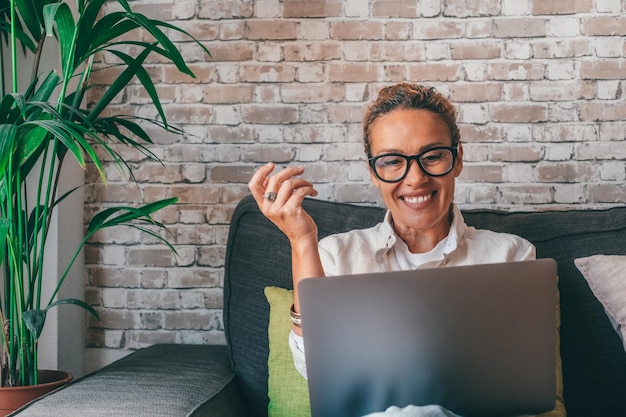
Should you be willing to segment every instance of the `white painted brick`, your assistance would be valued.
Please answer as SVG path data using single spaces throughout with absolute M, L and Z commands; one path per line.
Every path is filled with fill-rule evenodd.
M 183 173 L 183 177 L 186 181 L 194 183 L 201 182 L 205 180 L 206 176 L 206 169 L 203 165 L 197 164 L 186 164 L 182 167 Z
M 195 16 L 196 10 L 196 0 L 175 0 L 172 5 L 172 12 L 175 19 L 185 20 L 190 19 Z
M 326 75 L 326 70 L 324 65 L 317 63 L 303 63 L 298 66 L 296 76 L 296 80 L 300 82 L 306 83 L 315 82 L 324 82 Z
M 126 307 L 126 294 L 127 290 L 124 288 L 105 288 L 101 290 L 101 298 L 103 307 L 110 308 L 122 308 Z
M 551 36 L 558 37 L 569 37 L 578 36 L 580 33 L 580 27 L 581 23 L 578 17 L 566 17 L 558 16 L 556 17 L 551 17 L 547 22 L 547 34 Z
M 605 81 L 603 80 L 597 82 L 597 95 L 598 99 L 609 100 L 614 100 L 619 98 L 622 93 L 622 81 L 618 80 L 609 80 Z
M 185 344 L 196 344 L 194 345 L 206 344 L 206 339 L 205 341 L 206 334 L 205 332 L 197 331 L 180 331 L 176 332 L 177 337 L 176 343 Z
M 349 163 L 347 167 L 347 173 L 346 177 L 348 181 L 361 182 L 369 182 L 371 179 L 371 172 L 369 166 L 365 160 L 365 156 L 363 156 L 361 161 Z M 362 151 L 359 155 L 365 155 Z
M 239 125 L 242 121 L 242 117 L 241 112 L 238 105 L 229 105 L 225 106 L 213 106 L 214 114 L 212 122 L 221 125 Z
M 622 181 L 626 180 L 626 165 L 623 160 L 619 161 L 613 161 L 603 162 L 600 168 L 600 176 L 601 180 L 608 181 Z
M 275 85 L 257 85 L 255 88 L 254 98 L 255 96 L 255 102 L 264 103 L 269 103 L 273 102 L 276 103 L 280 102 L 280 88 Z
M 257 128 L 256 134 L 260 143 L 272 143 L 281 142 L 283 137 L 283 128 L 280 126 L 273 126 L 264 126 Z
M 296 161 L 307 162 L 320 161 L 322 158 L 323 151 L 321 146 L 308 146 L 304 148 L 299 148 L 296 150 L 295 159 Z
M 349 161 L 357 159 L 364 159 L 363 145 L 360 143 L 339 143 L 325 146 L 324 148 L 323 161 Z
M 565 144 L 551 144 L 545 148 L 545 159 L 553 161 L 568 161 L 572 158 L 574 153 L 572 144 L 567 143 Z
M 501 11 L 502 15 L 509 16 L 520 16 L 529 15 L 531 11 L 531 0 L 502 0 L 501 7 Z
M 343 2 L 344 10 L 346 17 L 365 17 L 369 16 L 369 4 L 368 0 L 344 0 Z
M 599 137 L 600 135 L 601 140 L 610 140 L 623 141 L 626 137 L 626 121 L 621 121 L 617 122 L 613 122 L 601 123 Z M 625 82 L 621 84 L 626 84 Z
M 518 101 L 528 101 L 530 98 L 529 88 L 528 84 L 520 83 L 508 83 L 503 86 L 503 98 L 505 101 L 509 101 L 513 102 Z
M 474 204 L 492 204 L 496 203 L 497 199 L 497 187 L 492 184 L 473 184 L 468 187 L 468 192 L 469 192 L 467 200 L 468 204 L 470 202 Z
M 450 44 L 447 42 L 435 41 L 427 42 L 425 46 L 425 59 L 429 61 L 447 60 L 451 58 Z
M 281 13 L 280 0 L 256 0 L 254 3 L 254 13 L 255 17 L 262 18 L 275 18 L 280 17 Z
M 201 86 L 182 86 L 177 88 L 177 101 L 184 103 L 198 103 L 202 102 L 204 95 L 203 91 Z
M 463 161 L 470 162 L 483 162 L 488 160 L 489 150 L 490 152 L 491 147 L 490 145 L 469 143 L 463 143 L 463 151 L 464 149 L 463 157 Z
M 515 59 L 526 60 L 532 58 L 532 44 L 528 42 L 524 41 L 507 41 L 505 44 L 504 58 L 508 59 L 517 60 Z
M 466 24 L 466 38 L 485 38 L 493 36 L 492 29 L 492 19 L 475 19 L 468 20 Z
M 367 61 L 369 58 L 369 53 L 368 42 L 362 41 L 354 41 L 350 42 L 346 42 L 342 50 L 345 61 Z
M 454 202 L 458 205 L 461 205 L 466 203 L 468 200 L 468 195 L 469 191 L 468 189 L 468 185 L 460 181 L 455 184 Z
M 585 197 L 584 186 L 581 184 L 558 184 L 555 188 L 554 199 L 555 203 L 574 204 L 579 204 L 585 202 Z
M 218 81 L 222 83 L 227 83 L 227 84 L 239 82 L 240 64 L 222 63 L 215 66 L 218 77 Z
M 284 58 L 283 53 L 281 45 L 275 44 L 262 44 L 257 47 L 257 58 L 259 61 L 272 62 L 281 62 Z
M 549 117 L 551 121 L 558 122 L 574 122 L 578 120 L 578 111 L 577 107 L 574 103 L 568 102 L 557 102 L 550 105 L 549 110 Z
M 102 264 L 107 265 L 111 265 L 120 266 L 125 265 L 126 261 L 125 256 L 125 247 L 109 245 L 101 249 Z
M 197 291 L 182 291 L 180 295 L 180 304 L 181 308 L 190 309 L 204 307 L 204 296 L 201 292 Z
M 622 0 L 596 0 L 596 10 L 601 13 L 618 13 L 624 10 L 622 4 Z
M 597 57 L 604 58 L 614 58 L 623 57 L 625 48 L 626 45 L 623 37 L 602 37 L 604 38 L 594 40 L 594 49 Z
M 434 17 L 440 15 L 442 8 L 442 4 L 444 3 L 439 0 L 421 0 L 418 4 L 418 9 L 421 16 L 426 17 Z
M 487 78 L 487 65 L 483 62 L 479 62 L 469 61 L 462 64 L 466 75 L 465 79 L 469 81 L 476 81 L 474 82 L 485 81 Z
M 110 348 L 118 349 L 120 348 L 124 348 L 126 343 L 125 339 L 126 331 L 120 330 L 107 330 L 104 334 L 104 346 Z
M 510 142 L 527 142 L 532 141 L 533 137 L 532 136 L 532 127 L 527 125 L 515 125 L 513 126 L 507 127 L 504 133 L 506 139 Z
M 195 248 L 191 247 L 180 247 L 178 246 L 175 248 L 178 254 L 175 258 L 176 266 L 181 267 L 190 266 L 194 264 L 196 257 Z
M 304 20 L 299 23 L 299 31 L 301 34 L 301 38 L 311 40 L 322 40 L 329 39 L 329 26 L 328 22 L 324 21 L 316 20 Z
M 505 176 L 506 180 L 514 183 L 518 182 L 525 183 L 532 182 L 535 180 L 534 173 L 534 166 L 529 164 L 512 164 L 507 166 L 505 172 Z
M 352 102 L 361 102 L 366 101 L 367 85 L 360 83 L 350 83 L 345 86 L 345 90 L 346 100 Z
M 571 61 L 558 61 L 554 62 L 549 62 L 546 67 L 546 78 L 552 80 L 568 80 L 577 78 L 576 66 L 575 62 Z
M 463 123 L 479 124 L 483 124 L 489 122 L 490 120 L 488 105 L 484 104 L 462 104 L 460 107 L 459 116 L 459 120 Z
M 325 105 L 312 104 L 312 105 L 301 106 L 299 110 L 299 121 L 304 124 L 322 124 L 328 122 L 328 113 L 327 106 Z

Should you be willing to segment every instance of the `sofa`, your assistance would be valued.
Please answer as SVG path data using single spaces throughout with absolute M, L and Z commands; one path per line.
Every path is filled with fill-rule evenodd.
M 272 286 L 291 289 L 289 244 L 285 237 L 259 211 L 254 200 L 249 195 L 240 202 L 233 213 L 226 252 L 224 286 L 224 322 L 227 346 L 157 345 L 141 349 L 102 369 L 78 379 L 50 394 L 31 403 L 11 415 L 23 417 L 44 416 L 212 416 L 268 416 L 268 323 L 270 311 L 263 289 Z M 608 209 L 530 212 L 505 212 L 489 210 L 464 210 L 465 221 L 472 226 L 521 235 L 536 245 L 538 258 L 554 258 L 558 264 L 561 317 L 560 345 L 563 369 L 564 397 L 568 417 L 623 417 L 626 413 L 626 356 L 623 343 L 609 320 L 605 309 L 575 264 L 574 259 L 598 255 L 626 255 L 626 206 Z M 317 222 L 320 238 L 330 234 L 372 225 L 383 219 L 383 208 L 306 199 L 304 206 Z

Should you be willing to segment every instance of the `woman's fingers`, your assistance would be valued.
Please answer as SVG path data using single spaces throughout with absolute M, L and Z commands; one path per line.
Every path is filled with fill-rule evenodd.
M 260 207 L 263 202 L 263 196 L 265 195 L 268 182 L 268 178 L 271 173 L 274 169 L 274 164 L 271 162 L 259 168 L 253 175 L 248 183 L 248 187 L 256 201 Z
M 272 163 L 268 163 L 257 170 L 251 178 L 248 184 L 250 190 L 262 213 L 276 225 L 292 241 L 317 239 L 317 228 L 312 218 L 302 208 L 303 199 L 308 196 L 314 196 L 318 194 L 311 182 L 298 177 L 305 171 L 302 167 L 289 167 L 273 173 L 276 166 Z
M 276 206 L 284 206 L 294 195 L 294 191 L 299 190 L 295 195 L 295 203 L 301 202 L 305 196 L 316 196 L 317 192 L 311 182 L 297 177 L 305 171 L 302 167 L 288 167 L 274 174 L 271 174 L 275 167 L 273 163 L 268 163 L 257 170 L 247 185 L 258 204 L 262 209 L 264 205 L 277 203 Z

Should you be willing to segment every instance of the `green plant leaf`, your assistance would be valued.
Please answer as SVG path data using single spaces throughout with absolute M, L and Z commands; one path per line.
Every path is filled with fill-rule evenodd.
M 43 11 L 43 15 L 45 26 L 47 36 L 53 36 L 54 32 L 54 25 L 55 21 L 59 37 L 59 45 L 61 53 L 61 60 L 64 78 L 73 75 L 74 65 L 73 61 L 75 49 L 74 47 L 76 27 L 71 11 L 67 3 L 54 3 L 44 6 Z
M 10 226 L 10 222 L 8 219 L 4 218 L 0 218 L 0 247 L 4 248 L 8 232 Z M 0 251 L 0 265 L 2 264 L 4 257 L 4 250 Z
M 191 76 L 195 77 L 193 73 L 186 64 L 184 59 L 177 48 L 165 33 L 159 29 L 159 25 L 182 33 L 192 39 L 210 56 L 210 52 L 200 42 L 187 32 L 180 28 L 163 21 L 149 19 L 145 16 L 141 14 L 132 12 L 129 3 L 125 0 L 118 0 L 128 14 L 129 19 L 135 21 L 143 28 L 148 31 L 163 48 L 168 52 L 164 55 L 174 63 L 179 71 Z
M 18 129 L 18 125 L 8 124 L 0 124 L 0 172 L 6 173 L 7 168 L 10 160 L 13 156 L 13 147 L 15 142 Z
M 38 43 L 43 35 L 42 14 L 42 10 L 45 5 L 54 1 L 59 1 L 57 0 L 15 0 L 15 5 L 19 12 L 19 16 L 24 23 L 34 40 L 34 43 Z
M 62 142 L 74 155 L 77 161 L 81 167 L 85 167 L 85 160 L 78 142 L 84 141 L 82 137 L 81 137 L 79 132 L 74 131 L 71 127 L 59 120 L 38 120 L 30 122 L 29 124 L 40 128 L 46 132 L 49 133 Z
M 169 198 L 150 203 L 140 207 L 134 207 L 124 206 L 107 208 L 94 216 L 90 222 L 88 228 L 88 233 L 92 234 L 99 230 L 109 227 L 125 224 L 131 221 L 142 218 L 159 227 L 163 227 L 163 225 L 155 221 L 151 218 L 151 214 L 161 209 L 177 202 L 179 198 Z
M 46 310 L 36 309 L 28 310 L 23 312 L 22 318 L 26 326 L 32 335 L 35 340 L 39 339 L 45 323 L 46 315 Z
M 36 46 L 31 37 L 25 32 L 21 28 L 21 24 L 17 24 L 15 33 L 17 41 L 19 41 L 22 46 L 27 49 L 31 52 L 35 52 Z M 10 33 L 9 19 L 7 16 L 4 20 L 0 17 L 0 32 L 4 32 L 6 34 Z M 8 37 L 9 36 L 5 36 L 6 41 Z M 0 16 L 3 14 L 0 12 Z
M 44 80 L 40 84 L 38 79 L 33 80 L 32 87 L 38 86 L 32 96 L 31 100 L 35 102 L 48 102 L 52 96 L 61 80 L 61 78 L 56 71 L 52 70 L 48 74 Z
M 88 312 L 93 316 L 99 321 L 100 321 L 99 315 L 95 309 L 92 306 L 81 300 L 72 298 L 67 299 L 62 299 L 51 303 L 47 306 L 46 311 L 54 307 L 64 304 L 69 304 L 78 306 L 82 308 Z
M 149 95 L 151 99 L 153 104 L 157 110 L 159 114 L 161 119 L 167 127 L 166 117 L 162 107 L 158 93 L 150 76 L 143 66 L 135 67 L 135 61 L 125 54 L 121 54 L 116 51 L 110 51 L 125 61 L 129 68 L 135 68 L 135 75 L 140 81 L 146 91 Z
M 116 79 L 108 88 L 91 110 L 90 115 L 90 120 L 95 120 L 117 95 L 123 88 L 125 88 L 135 75 L 139 68 L 142 67 L 143 63 L 151 51 L 146 49 L 138 55 L 136 59 L 131 59 L 131 63 Z

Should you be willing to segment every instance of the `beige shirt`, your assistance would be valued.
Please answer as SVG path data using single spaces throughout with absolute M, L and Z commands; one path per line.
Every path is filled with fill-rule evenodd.
M 319 252 L 326 276 L 350 275 L 365 273 L 465 265 L 507 262 L 535 259 L 536 255 L 535 248 L 531 243 L 519 236 L 468 227 L 465 223 L 461 212 L 457 206 L 453 204 L 453 219 L 448 236 L 429 252 L 424 254 L 411 254 L 407 246 L 393 231 L 391 212 L 387 212 L 383 221 L 375 226 L 365 229 L 359 229 L 326 237 L 319 242 Z M 303 338 L 291 332 L 289 339 L 289 344 L 293 354 L 295 367 L 302 376 L 306 378 L 306 368 Z

